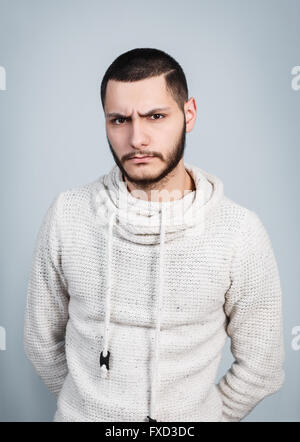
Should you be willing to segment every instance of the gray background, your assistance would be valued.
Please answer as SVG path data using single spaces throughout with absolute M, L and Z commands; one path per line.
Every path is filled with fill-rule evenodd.
M 152 47 L 164 50 L 177 59 L 186 73 L 190 95 L 195 97 L 198 108 L 196 127 L 187 135 L 186 160 L 223 179 L 225 193 L 237 202 L 257 212 L 269 232 L 277 259 L 282 283 L 283 294 L 286 364 L 286 382 L 281 390 L 261 401 L 244 421 L 300 421 L 300 352 L 292 349 L 292 328 L 300 324 L 299 277 L 299 190 L 300 92 L 292 89 L 291 69 L 300 64 L 300 1 L 252 0 L 245 1 L 187 0 L 116 1 L 76 0 L 0 0 L 0 65 L 6 69 L 7 91 L 0 91 L 1 199 L 1 278 L 0 325 L 6 329 L 6 350 L 0 351 L 0 421 L 52 421 L 56 406 L 55 399 L 35 373 L 23 350 L 23 318 L 26 299 L 26 290 L 34 243 L 42 218 L 52 199 L 60 191 L 92 181 L 108 170 L 114 163 L 107 144 L 99 95 L 100 82 L 107 67 L 121 53 L 136 47 Z M 228 340 L 224 350 L 217 380 L 224 374 L 232 362 Z

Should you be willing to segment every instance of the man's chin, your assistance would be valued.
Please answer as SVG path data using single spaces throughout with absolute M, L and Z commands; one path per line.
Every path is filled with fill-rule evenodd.
M 138 185 L 155 184 L 158 180 L 158 179 L 162 174 L 163 170 L 159 168 L 154 168 L 150 164 L 144 165 L 138 164 L 128 167 L 123 165 L 123 170 L 122 172 L 128 180 L 134 184 Z

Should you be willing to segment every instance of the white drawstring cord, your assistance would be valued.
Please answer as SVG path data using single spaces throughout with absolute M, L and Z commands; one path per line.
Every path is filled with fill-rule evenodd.
M 105 313 L 104 336 L 104 340 L 103 349 L 100 356 L 100 363 L 101 375 L 103 378 L 107 378 L 109 367 L 109 359 L 108 342 L 109 338 L 110 316 L 110 310 L 111 304 L 110 300 L 111 296 L 111 286 L 112 282 L 111 278 L 112 256 L 112 235 L 113 227 L 115 219 L 115 215 L 113 212 L 109 220 L 108 233 L 108 244 L 107 267 L 107 282 L 105 304 Z
M 159 271 L 158 303 L 157 312 L 156 329 L 155 333 L 154 354 L 153 371 L 152 375 L 151 394 L 150 413 L 149 420 L 154 420 L 155 412 L 156 398 L 157 390 L 157 386 L 159 382 L 158 373 L 159 349 L 160 328 L 161 324 L 161 312 L 163 292 L 163 288 L 164 284 L 163 275 L 164 270 L 163 267 L 164 258 L 165 232 L 165 216 L 163 204 L 161 206 L 161 219 L 160 242 Z
M 159 380 L 158 376 L 159 346 L 161 319 L 161 312 L 164 282 L 163 277 L 163 267 L 165 243 L 165 215 L 163 206 L 162 204 L 161 209 L 160 247 L 159 260 L 159 274 L 158 299 L 157 314 L 154 345 L 154 355 L 152 372 L 151 393 L 150 412 L 149 421 L 157 421 L 153 417 L 155 414 L 157 387 Z M 108 345 L 110 325 L 111 291 L 112 244 L 112 237 L 113 227 L 115 220 L 115 214 L 113 213 L 110 218 L 108 229 L 108 243 L 107 266 L 107 282 L 105 304 L 105 318 L 103 344 L 103 349 L 100 356 L 100 361 L 101 377 L 107 378 L 109 369 L 109 357 L 110 353 L 108 350 Z

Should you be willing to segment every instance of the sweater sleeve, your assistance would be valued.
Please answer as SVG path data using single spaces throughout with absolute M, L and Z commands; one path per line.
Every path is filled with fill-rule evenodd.
M 37 373 L 51 392 L 58 398 L 59 393 L 67 373 L 67 366 L 64 343 L 66 326 L 68 319 L 68 305 L 69 297 L 61 266 L 61 246 L 59 232 L 59 223 L 61 194 L 55 197 L 43 218 L 42 224 L 37 236 L 30 272 L 27 294 L 27 299 L 24 320 L 24 348 L 26 356 L 31 362 Z
M 242 420 L 262 399 L 280 389 L 285 380 L 284 363 L 285 354 L 283 336 L 282 301 L 282 295 L 278 269 L 270 239 L 264 226 L 255 212 L 248 209 L 239 233 L 231 268 L 231 284 L 225 295 L 224 309 L 227 319 L 227 327 L 226 331 L 231 340 L 231 351 L 235 359 L 230 368 L 217 384 L 223 403 L 222 422 L 234 422 Z

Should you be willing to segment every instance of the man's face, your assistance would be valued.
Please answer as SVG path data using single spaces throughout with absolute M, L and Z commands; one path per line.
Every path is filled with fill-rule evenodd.
M 133 82 L 121 82 L 113 80 L 108 81 L 105 100 L 106 132 L 108 143 L 114 159 L 124 176 L 131 182 L 139 186 L 149 186 L 161 180 L 175 168 L 183 156 L 185 146 L 186 122 L 184 112 L 180 110 L 177 104 L 166 88 L 164 75 Z M 153 155 L 150 159 L 137 162 L 132 158 L 137 155 Z M 143 116 L 140 115 L 149 113 L 149 115 Z

